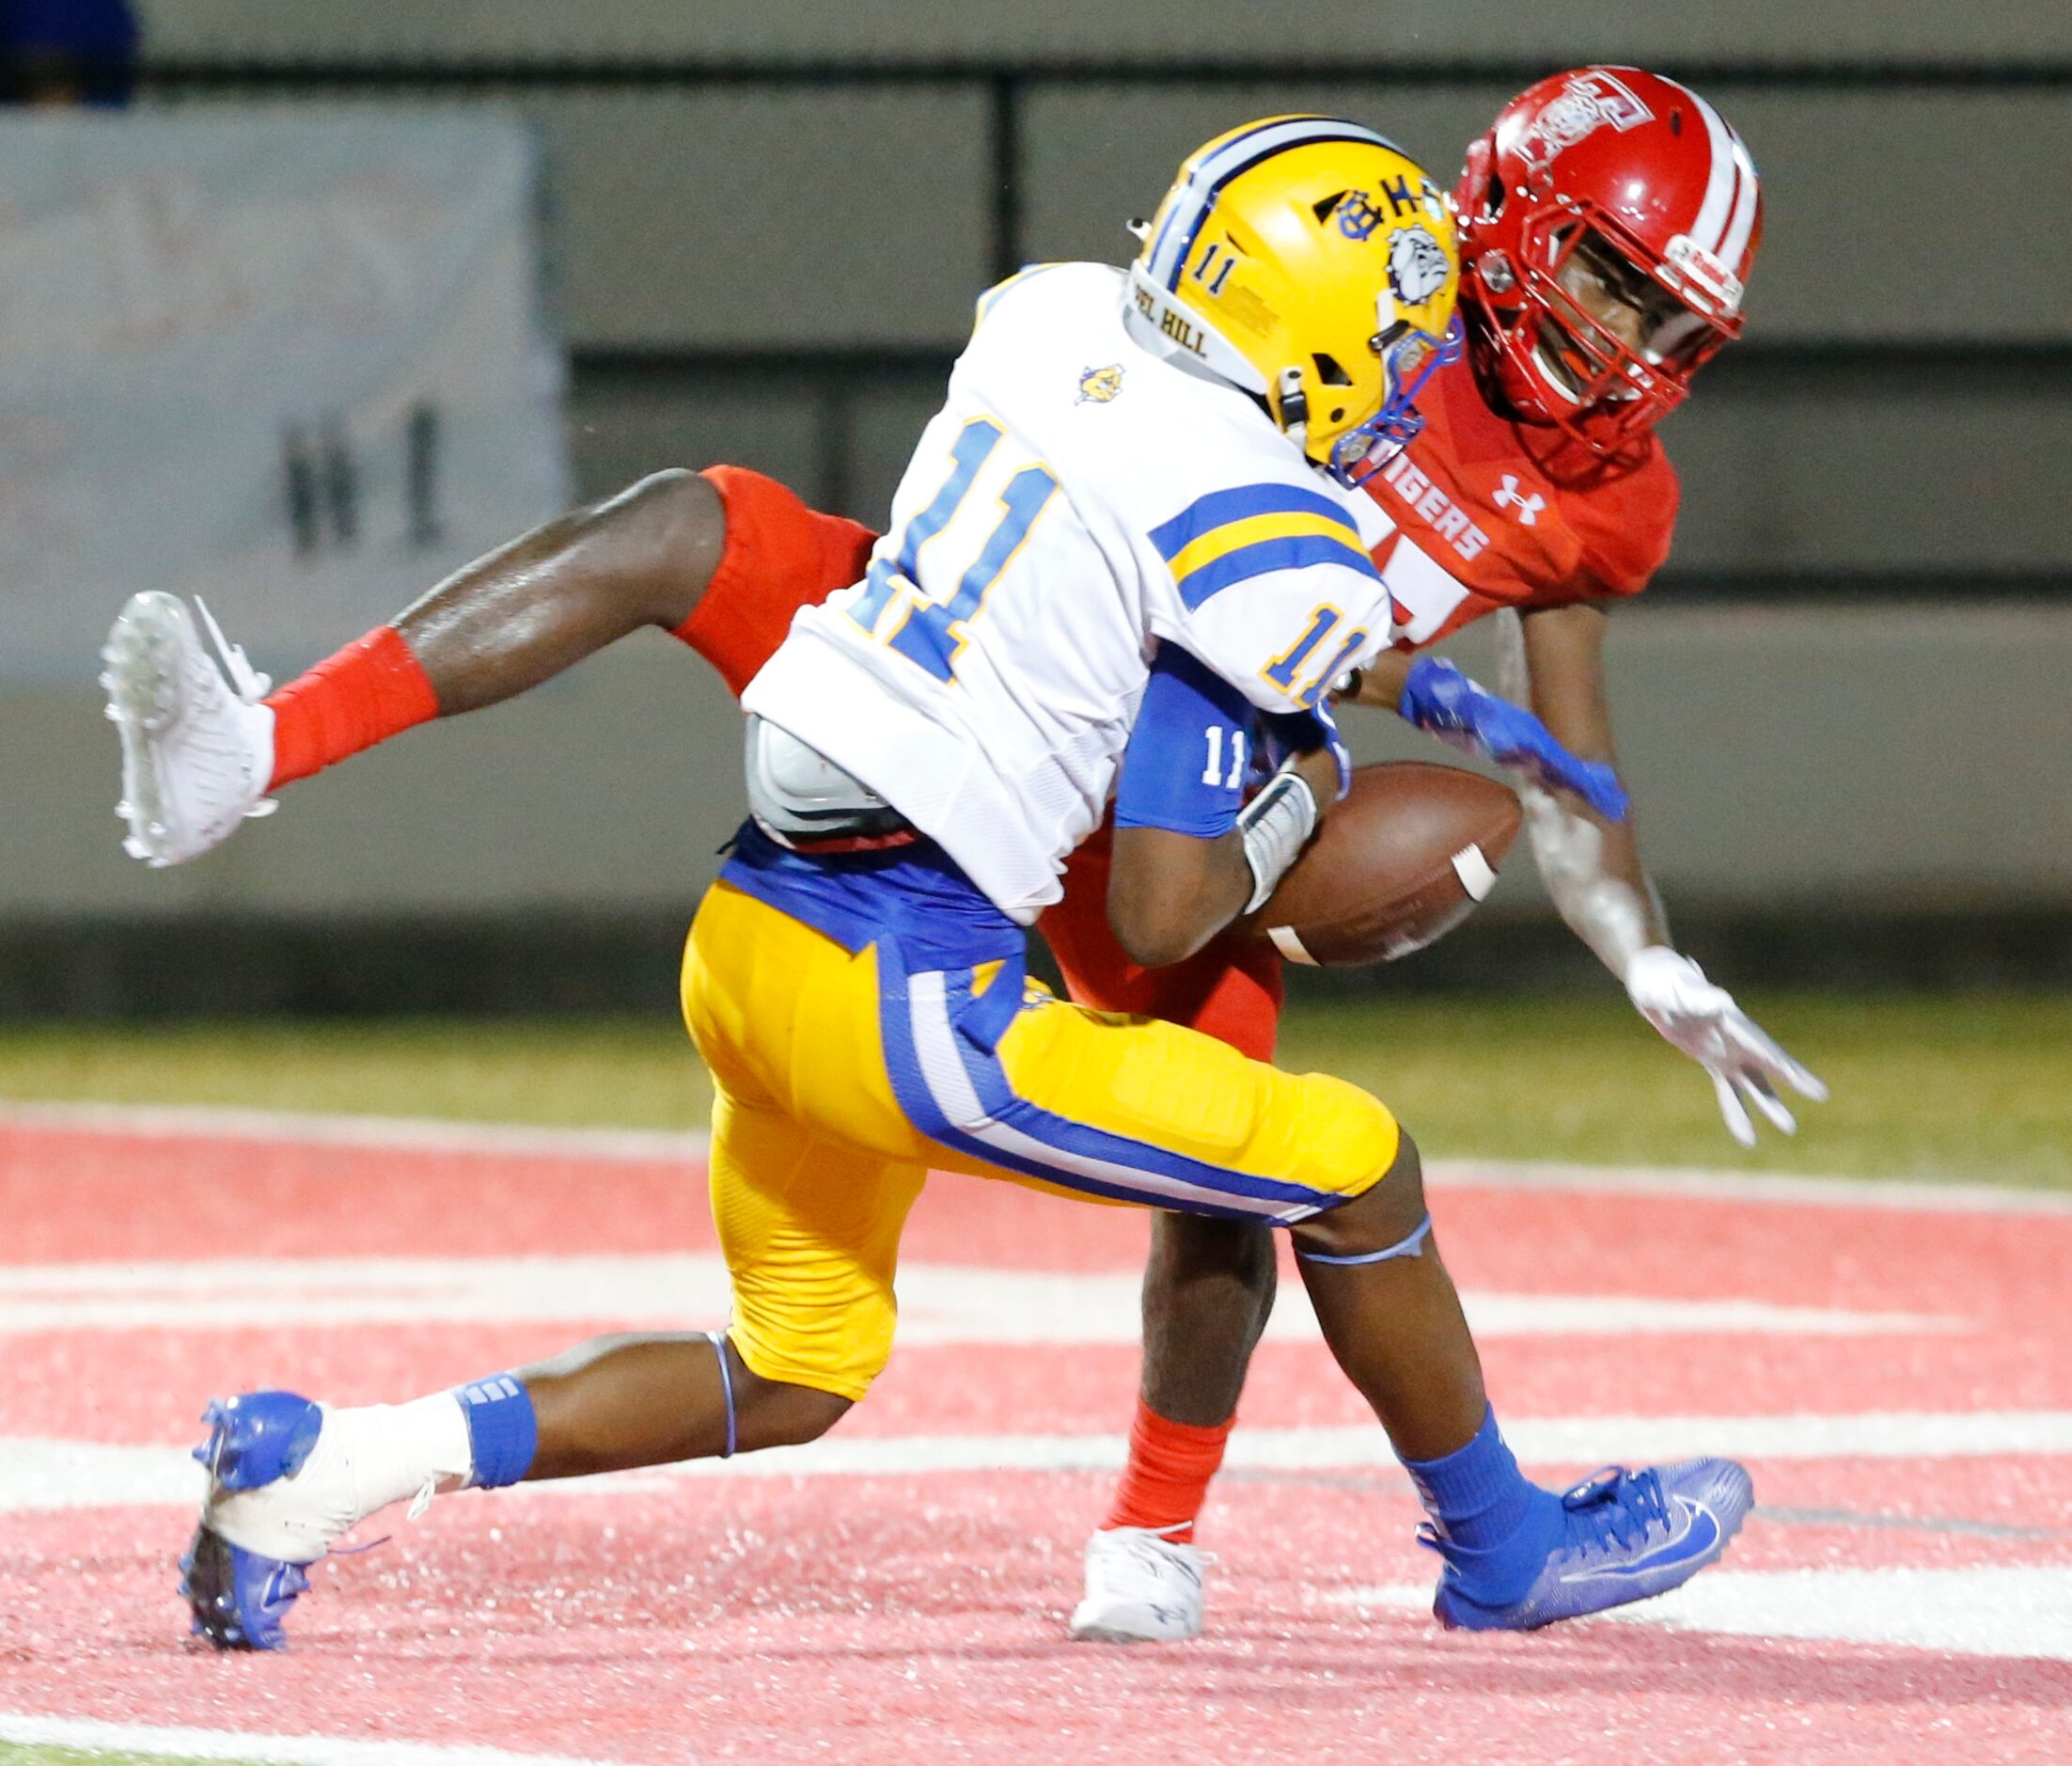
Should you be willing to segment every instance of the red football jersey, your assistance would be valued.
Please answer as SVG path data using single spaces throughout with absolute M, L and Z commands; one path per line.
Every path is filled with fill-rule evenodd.
M 1398 528 L 1373 553 L 1393 601 L 1395 648 L 1422 649 L 1498 607 L 1544 607 L 1640 591 L 1669 551 L 1679 498 L 1677 478 L 1657 437 L 1649 433 L 1617 461 L 1606 462 L 1550 428 L 1525 424 L 1492 411 L 1467 362 L 1434 375 L 1418 400 L 1425 427 L 1411 445 L 1366 481 L 1366 489 Z

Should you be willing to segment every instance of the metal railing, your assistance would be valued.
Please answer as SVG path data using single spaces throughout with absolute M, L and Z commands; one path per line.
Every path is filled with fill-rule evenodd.
M 138 94 L 160 103 L 222 98 L 524 96 L 592 90 L 648 92 L 923 90 L 983 95 L 986 260 L 996 279 L 1028 260 L 1026 129 L 1031 98 L 1057 89 L 1378 86 L 1405 90 L 1472 87 L 1516 91 L 1550 71 L 1545 61 L 1499 56 L 1429 61 L 1091 58 L 1023 60 L 644 57 L 624 59 L 516 58 L 264 60 L 149 58 L 134 71 Z M 815 458 L 793 470 L 821 507 L 858 511 L 855 412 L 873 393 L 939 386 L 951 358 L 948 348 L 860 346 L 786 349 L 675 346 L 634 350 L 578 346 L 571 357 L 577 391 L 666 385 L 691 398 L 714 386 L 781 384 L 793 401 L 815 410 Z M 1738 345 L 1707 371 L 1707 385 L 1759 398 L 1767 386 L 1814 372 L 1860 388 L 1923 385 L 1930 376 L 1971 387 L 1983 379 L 2042 398 L 2072 397 L 2072 341 L 1976 345 L 1924 339 L 1866 343 L 1752 339 Z M 1739 58 L 1683 58 L 1662 69 L 1708 92 L 2072 92 L 2072 60 L 1956 62 L 1898 57 L 1791 62 Z M 1955 592 L 2061 600 L 2072 591 L 2072 576 L 2058 569 L 1967 573 L 1960 583 L 1946 570 L 1699 574 L 1670 567 L 1662 581 L 1681 595 L 1860 599 L 1896 595 L 1939 599 Z
M 790 58 L 476 59 L 427 62 L 375 59 L 146 61 L 136 72 L 140 91 L 164 98 L 245 93 L 256 95 L 510 92 L 598 89 L 632 90 L 945 88 L 984 95 L 988 173 L 988 260 L 997 280 L 1027 262 L 1024 128 L 1029 95 L 1045 89 L 1132 85 L 1153 87 L 1381 84 L 1409 89 L 1469 86 L 1521 89 L 1553 70 L 1546 62 L 1500 57 L 1424 62 L 1334 60 L 1105 59 L 1004 62 L 955 59 L 871 62 Z M 1883 91 L 2072 90 L 2072 61 L 1953 63 L 1912 58 L 1820 62 L 1684 59 L 1662 70 L 1706 90 Z

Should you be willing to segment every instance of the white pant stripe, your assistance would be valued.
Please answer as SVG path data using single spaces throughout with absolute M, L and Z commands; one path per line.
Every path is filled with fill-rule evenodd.
M 1067 1174 L 1102 1182 L 1141 1198 L 1147 1204 L 1197 1202 L 1234 1208 L 1286 1224 L 1319 1212 L 1317 1206 L 1280 1202 L 1216 1190 L 1160 1173 L 1141 1169 L 1049 1144 L 993 1118 L 981 1105 L 956 1049 L 943 973 L 928 972 L 908 975 L 909 1025 L 919 1067 L 936 1106 L 956 1128 L 997 1152 L 1057 1171 L 1064 1182 Z

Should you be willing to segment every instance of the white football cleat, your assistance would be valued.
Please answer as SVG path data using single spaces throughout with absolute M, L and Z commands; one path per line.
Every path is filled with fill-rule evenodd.
M 118 729 L 123 754 L 123 794 L 117 812 L 130 825 L 124 850 L 156 868 L 193 859 L 224 841 L 245 817 L 268 814 L 275 806 L 263 795 L 272 776 L 274 713 L 259 702 L 271 683 L 251 668 L 242 648 L 228 645 L 205 607 L 196 602 L 223 660 L 210 656 L 184 605 L 168 593 L 148 591 L 132 596 L 115 622 L 102 654 L 106 666 L 100 682 L 108 694 L 106 714 Z
M 1210 1558 L 1190 1544 L 1175 1542 L 1152 1530 L 1126 1527 L 1096 1531 L 1089 1540 L 1086 1553 L 1086 1595 L 1072 1616 L 1069 1633 L 1076 1640 L 1118 1643 L 1183 1641 L 1199 1635 L 1203 1624 L 1203 1576 Z

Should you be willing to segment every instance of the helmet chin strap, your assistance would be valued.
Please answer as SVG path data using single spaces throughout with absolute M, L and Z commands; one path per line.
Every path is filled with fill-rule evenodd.
M 1279 427 L 1297 448 L 1307 452 L 1308 406 L 1301 368 L 1288 365 L 1277 375 L 1276 395 Z
M 1580 409 L 1583 402 L 1566 384 L 1547 355 L 1546 342 L 1536 337 L 1530 353 L 1533 370 L 1545 388 L 1569 406 Z

